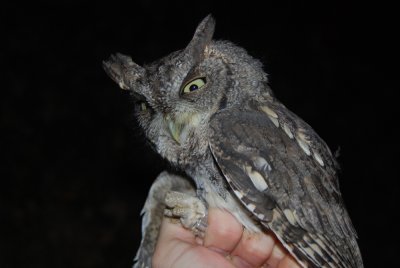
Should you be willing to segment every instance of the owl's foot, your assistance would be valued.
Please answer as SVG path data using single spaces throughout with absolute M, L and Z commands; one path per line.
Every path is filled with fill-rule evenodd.
M 183 193 L 174 191 L 170 191 L 166 194 L 165 203 L 167 207 L 164 212 L 164 215 L 170 217 L 179 218 L 182 225 L 186 228 L 192 231 L 195 235 L 200 237 L 204 237 L 205 232 L 207 225 L 207 209 L 202 201 L 196 197 Z

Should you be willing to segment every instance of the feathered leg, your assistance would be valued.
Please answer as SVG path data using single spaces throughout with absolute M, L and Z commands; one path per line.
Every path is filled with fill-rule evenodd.
M 134 268 L 151 268 L 151 262 L 158 237 L 160 226 L 165 212 L 166 207 L 165 203 L 167 195 L 171 195 L 177 191 L 193 198 L 196 196 L 196 192 L 193 186 L 187 178 L 168 173 L 164 171 L 157 178 L 151 187 L 144 206 L 141 213 L 142 215 L 142 238 L 140 246 L 136 254 Z

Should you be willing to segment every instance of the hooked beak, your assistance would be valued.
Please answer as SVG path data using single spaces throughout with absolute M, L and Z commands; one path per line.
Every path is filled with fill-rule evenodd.
M 170 115 L 166 115 L 164 120 L 173 139 L 179 144 L 181 144 L 185 142 L 185 141 L 189 136 L 191 132 L 195 130 L 198 126 L 201 120 L 201 115 L 196 113 L 186 113 L 188 114 L 183 114 L 179 116 L 176 118 L 172 119 Z
M 168 129 L 173 139 L 179 144 L 180 144 L 180 136 L 183 128 L 183 124 L 180 124 L 173 121 L 169 115 L 168 114 L 165 118 L 166 123 L 168 127 Z

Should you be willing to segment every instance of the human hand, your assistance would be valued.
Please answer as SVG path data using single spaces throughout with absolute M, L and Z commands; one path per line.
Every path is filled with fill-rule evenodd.
M 243 230 L 242 226 L 230 213 L 215 209 L 210 209 L 208 216 L 208 225 L 204 239 L 196 238 L 191 231 L 184 228 L 179 224 L 173 223 L 169 218 L 164 218 L 161 228 L 159 237 L 152 261 L 154 267 L 158 268 L 187 267 L 193 268 L 208 267 L 219 267 L 223 268 L 244 267 L 298 268 L 300 267 L 289 253 L 281 245 L 272 234 L 252 234 Z

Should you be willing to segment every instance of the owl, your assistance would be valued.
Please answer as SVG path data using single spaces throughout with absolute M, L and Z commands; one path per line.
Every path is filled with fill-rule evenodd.
M 190 229 L 197 235 L 203 235 L 207 225 L 207 209 L 211 207 L 228 211 L 250 232 L 272 232 L 302 267 L 363 267 L 362 259 L 356 240 L 357 236 L 344 205 L 338 182 L 338 165 L 329 148 L 310 126 L 288 109 L 275 97 L 268 84 L 267 76 L 260 62 L 252 57 L 243 49 L 229 42 L 212 40 L 216 21 L 209 14 L 198 26 L 191 41 L 185 48 L 143 67 L 133 62 L 130 57 L 120 54 L 113 55 L 103 63 L 105 71 L 122 89 L 129 90 L 135 101 L 137 119 L 148 141 L 157 153 L 169 162 L 176 172 L 162 172 L 152 186 L 142 212 L 142 242 L 137 254 L 135 267 L 151 267 L 151 260 L 163 216 L 178 218 L 183 226 Z

